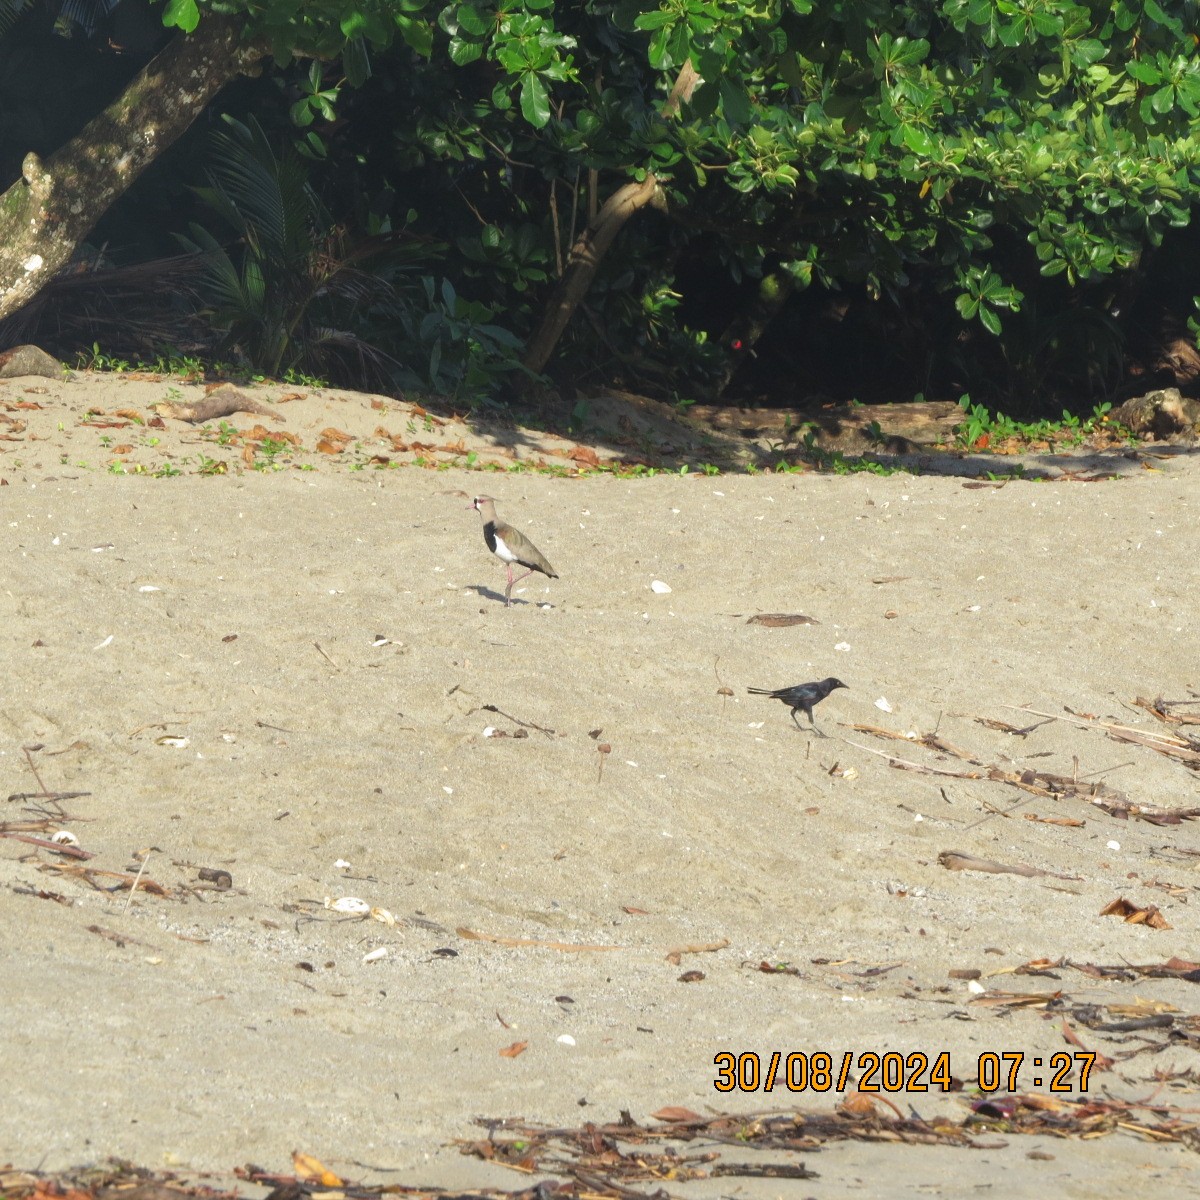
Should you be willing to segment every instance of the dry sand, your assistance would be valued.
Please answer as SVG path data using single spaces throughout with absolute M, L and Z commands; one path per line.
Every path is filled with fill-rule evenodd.
M 366 467 L 377 425 L 411 441 L 426 421 L 402 404 L 320 392 L 281 404 L 302 449 L 263 472 L 244 468 L 241 441 L 221 448 L 178 421 L 108 430 L 80 424 L 89 410 L 142 412 L 180 384 L 85 377 L 0 383 L 10 440 L 0 441 L 0 616 L 5 683 L 0 729 L 0 795 L 37 791 L 23 745 L 48 789 L 88 793 L 63 803 L 93 869 L 144 871 L 172 895 L 110 893 L 41 868 L 68 862 L 23 842 L 0 839 L 0 1057 L 6 1078 L 0 1162 L 54 1168 L 106 1158 L 221 1173 L 247 1161 L 286 1171 L 295 1148 L 375 1183 L 522 1186 L 527 1180 L 460 1156 L 449 1140 L 476 1135 L 475 1115 L 575 1124 L 681 1105 L 701 1112 L 835 1106 L 834 1095 L 718 1094 L 713 1059 L 719 1051 L 949 1052 L 954 1075 L 973 1083 L 981 1052 L 1068 1052 L 1060 1014 L 983 1005 L 949 970 L 979 968 L 988 991 L 1064 991 L 1071 1007 L 1153 1000 L 1196 1011 L 1196 984 L 1177 980 L 1101 981 L 1064 968 L 1054 978 L 1000 974 L 1038 957 L 1100 963 L 1200 959 L 1195 908 L 1200 840 L 1194 826 L 1119 821 L 1079 801 L 1036 798 L 1000 784 L 896 770 L 861 745 L 952 770 L 966 763 L 849 729 L 853 722 L 939 735 L 990 764 L 1102 778 L 1137 803 L 1200 805 L 1196 772 L 1151 750 L 1058 720 L 1015 738 L 974 718 L 1034 723 L 1009 706 L 1092 713 L 1143 729 L 1163 728 L 1132 699 L 1196 695 L 1200 462 L 1187 455 L 1120 465 L 1126 479 L 966 488 L 961 478 L 784 475 L 624 479 Z M 838 1143 L 805 1157 L 815 1182 L 713 1180 L 693 1196 L 1192 1195 L 1200 1170 L 1196 1152 L 1119 1133 L 1090 1141 L 991 1136 L 988 1151 Z M 1200 1055 L 1184 1041 L 1092 1075 L 1089 1094 L 1196 1106 Z M 527 579 L 510 609 L 466 496 L 487 490 L 562 575 Z M 427 438 L 502 463 L 512 454 L 567 463 L 572 441 L 453 425 Z M 744 691 L 836 675 L 849 684 L 817 709 L 826 740 L 795 730 L 783 705 Z M 936 861 L 949 848 L 1073 878 L 948 872 Z M 1160 931 L 1098 915 L 1116 896 L 1159 907 L 1172 928 Z M 342 895 L 391 911 L 398 925 L 344 918 L 322 906 Z M 905 1112 L 964 1114 L 963 1095 L 895 1095 Z M 1144 1044 L 1134 1035 L 1099 1033 L 1071 1020 L 1083 1042 L 1114 1057 Z M 181 476 L 111 475 L 106 437 L 132 446 L 119 459 Z M 460 931 L 608 948 L 573 951 L 467 939 Z M 777 629 L 746 623 L 753 612 L 805 613 L 819 623 Z M 231 891 L 191 890 L 202 866 L 230 872 Z M 354 436 L 341 456 L 312 450 L 326 427 Z M 728 942 L 726 948 L 665 960 L 671 948 Z M 22 820 L 32 801 L 9 799 L 0 820 Z M 796 966 L 800 976 L 759 973 L 761 960 Z M 1028 816 L 1082 818 L 1082 828 L 1026 820 Z M 229 464 L 225 474 L 199 475 L 206 458 Z

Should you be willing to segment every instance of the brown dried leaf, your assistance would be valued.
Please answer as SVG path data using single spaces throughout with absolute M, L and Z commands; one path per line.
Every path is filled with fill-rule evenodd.
M 1023 813 L 1024 819 L 1036 822 L 1065 827 L 1084 827 L 1086 822 L 1078 819 L 1062 817 L 1042 817 L 1032 813 Z
M 747 619 L 746 624 L 760 625 L 765 627 L 776 628 L 800 625 L 819 625 L 820 621 L 802 614 L 774 613 L 759 613 Z
M 763 973 L 787 975 L 802 978 L 802 972 L 797 968 L 784 963 L 773 964 L 764 960 L 759 963 L 757 970 Z
M 315 1157 L 299 1151 L 293 1151 L 293 1168 L 297 1176 L 303 1180 L 318 1182 L 321 1186 L 329 1188 L 343 1187 L 343 1181 L 336 1175 L 328 1170 L 321 1161 Z
M 1172 928 L 1155 905 L 1139 907 L 1123 897 L 1119 897 L 1101 910 L 1100 915 L 1109 915 L 1118 917 L 1130 924 L 1144 924 L 1156 930 L 1168 930 Z
M 622 906 L 622 911 L 630 915 L 652 915 L 646 910 L 631 906 Z
M 956 871 L 974 871 L 997 874 L 1008 873 L 1029 877 L 1047 876 L 1053 873 L 1021 864 L 1009 865 L 975 857 L 961 852 L 948 850 L 938 853 L 938 863 L 946 869 Z
M 974 1006 L 989 1007 L 1032 1008 L 1043 1007 L 1060 998 L 1063 994 L 1060 990 L 1047 993 L 1023 993 L 991 992 L 973 998 L 969 1003 Z
M 1068 1043 L 1087 1053 L 1093 1052 L 1084 1044 L 1074 1032 L 1064 1016 L 1062 1023 L 1062 1032 L 1065 1039 Z M 1102 1071 L 1110 1069 L 1115 1061 L 1100 1053 L 1095 1051 L 1094 1069 Z
M 706 978 L 705 973 L 699 970 L 689 970 L 678 977 L 678 982 L 685 983 L 690 983 L 702 981 Z
M 528 1041 L 517 1041 L 499 1051 L 500 1056 L 508 1058 L 515 1058 L 522 1054 L 528 1047 Z
M 1200 963 L 1182 959 L 1176 956 L 1173 956 L 1162 964 L 1162 967 L 1173 972 L 1189 973 L 1200 969 Z
M 1035 1093 L 1026 1093 L 1021 1096 L 1020 1101 L 1022 1107 L 1039 1111 L 1059 1112 L 1065 1110 L 1068 1106 L 1053 1096 L 1042 1096 Z
M 1105 1006 L 1107 1012 L 1115 1017 L 1133 1018 L 1179 1012 L 1177 1007 L 1163 1000 L 1149 1000 L 1136 997 L 1133 1003 L 1111 1004 Z
M 528 947 L 552 949 L 565 952 L 590 951 L 612 951 L 623 949 L 620 946 L 576 943 L 567 943 L 543 940 L 507 937 L 474 931 L 460 926 L 456 931 L 459 936 L 469 940 L 489 942 L 508 947 Z
M 687 954 L 713 952 L 727 948 L 730 944 L 729 939 L 723 939 L 718 942 L 701 944 L 690 944 L 674 948 L 666 954 L 665 959 L 670 965 L 676 966 L 680 965 L 682 955 Z
M 666 1106 L 651 1114 L 651 1119 L 671 1123 L 691 1123 L 706 1124 L 708 1119 L 687 1108 L 680 1106 Z
M 577 445 L 567 452 L 566 456 L 577 463 L 590 467 L 597 467 L 601 464 L 599 457 L 592 448 Z

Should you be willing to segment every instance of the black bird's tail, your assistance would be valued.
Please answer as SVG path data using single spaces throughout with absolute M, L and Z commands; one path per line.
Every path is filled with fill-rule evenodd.
M 759 694 L 773 696 L 776 694 L 777 689 L 767 689 L 752 687 L 748 687 L 746 692 L 753 694 Z

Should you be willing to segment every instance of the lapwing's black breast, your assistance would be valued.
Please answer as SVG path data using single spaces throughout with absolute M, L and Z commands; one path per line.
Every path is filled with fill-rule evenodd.
M 494 521 L 489 521 L 484 524 L 483 531 L 485 542 L 488 548 L 492 553 L 496 553 L 496 526 Z

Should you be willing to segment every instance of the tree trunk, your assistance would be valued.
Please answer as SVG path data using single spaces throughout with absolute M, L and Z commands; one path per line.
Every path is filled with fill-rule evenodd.
M 45 162 L 32 152 L 24 158 L 21 179 L 0 196 L 0 321 L 23 307 L 68 260 L 99 219 L 153 161 L 182 134 L 228 81 L 252 70 L 265 53 L 262 48 L 239 43 L 240 26 L 225 17 L 206 18 L 193 35 L 175 37 L 136 77 L 116 100 Z
M 529 342 L 522 362 L 531 371 L 538 374 L 544 368 L 576 308 L 588 290 L 597 268 L 623 225 L 639 210 L 649 204 L 666 205 L 654 175 L 648 175 L 643 182 L 625 184 L 611 196 L 572 248 L 565 271 L 545 305 L 541 324 Z

